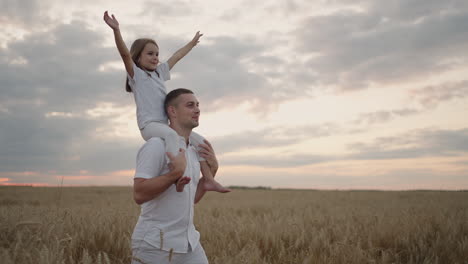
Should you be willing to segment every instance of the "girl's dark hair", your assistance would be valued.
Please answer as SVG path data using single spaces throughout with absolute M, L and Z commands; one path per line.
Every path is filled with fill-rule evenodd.
M 137 67 L 141 68 L 138 62 L 141 54 L 146 45 L 146 44 L 150 43 L 154 44 L 159 48 L 157 44 L 153 39 L 145 38 L 142 38 L 135 40 L 131 46 L 130 50 L 130 54 L 133 61 Z M 128 81 L 129 81 L 127 76 L 126 81 L 126 91 L 128 92 L 132 92 L 131 88 L 129 85 Z

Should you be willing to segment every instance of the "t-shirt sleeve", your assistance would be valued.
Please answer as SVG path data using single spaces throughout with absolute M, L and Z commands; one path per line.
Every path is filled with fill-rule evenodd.
M 164 81 L 166 81 L 170 80 L 170 71 L 169 66 L 167 62 L 163 62 L 165 63 L 162 63 L 157 66 L 157 70 L 159 73 L 161 77 Z
M 166 159 L 164 143 L 161 139 L 150 139 L 141 147 L 137 155 L 136 169 L 134 178 L 143 178 L 147 179 L 159 176 L 163 169 L 166 163 Z
M 133 63 L 133 70 L 134 74 L 133 78 L 127 73 L 128 81 L 130 86 L 133 86 L 135 83 L 136 82 L 141 79 L 144 73 L 144 71 L 137 66 L 135 65 L 137 64 Z

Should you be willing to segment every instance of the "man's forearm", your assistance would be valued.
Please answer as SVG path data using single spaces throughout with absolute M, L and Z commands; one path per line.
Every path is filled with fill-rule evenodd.
M 149 179 L 137 178 L 134 181 L 134 199 L 137 204 L 141 204 L 148 201 L 153 199 L 163 192 L 167 190 L 175 181 L 179 177 L 183 174 L 172 172 L 168 173 L 154 178 Z

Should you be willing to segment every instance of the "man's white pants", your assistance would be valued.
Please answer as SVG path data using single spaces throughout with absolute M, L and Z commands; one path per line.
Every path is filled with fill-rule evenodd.
M 132 260 L 131 264 L 208 264 L 208 261 L 202 245 L 199 243 L 195 249 L 190 249 L 188 253 L 172 253 L 172 257 L 170 252 L 161 250 L 156 248 L 148 243 L 144 241 L 132 241 Z

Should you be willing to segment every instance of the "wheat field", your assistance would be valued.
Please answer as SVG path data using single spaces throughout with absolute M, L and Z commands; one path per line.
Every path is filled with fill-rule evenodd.
M 468 263 L 468 192 L 422 191 L 389 192 L 371 191 L 256 190 L 237 189 L 229 194 L 209 193 L 196 207 L 195 224 L 201 235 L 201 240 L 210 262 L 215 264 L 244 263 L 300 263 Z M 70 187 L 56 188 L 34 187 L 0 187 L 0 262 L 4 264 L 95 263 L 130 263 L 130 238 L 139 213 L 139 207 L 133 202 L 131 187 Z

